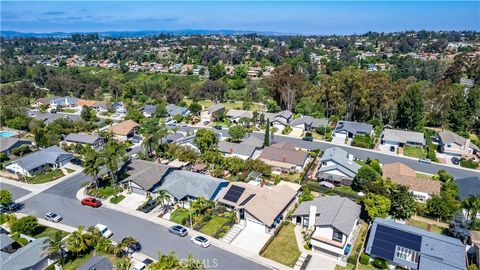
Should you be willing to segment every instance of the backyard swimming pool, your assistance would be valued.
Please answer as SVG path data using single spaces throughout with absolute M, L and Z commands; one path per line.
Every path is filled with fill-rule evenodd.
M 17 135 L 16 133 L 8 131 L 0 131 L 0 137 L 12 137 Z

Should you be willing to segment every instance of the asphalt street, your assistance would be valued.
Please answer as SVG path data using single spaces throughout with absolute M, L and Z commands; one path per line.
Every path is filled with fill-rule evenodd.
M 13 199 L 16 200 L 30 193 L 30 191 L 11 185 L 4 183 L 0 183 L 0 189 L 5 189 L 10 190 L 13 196 Z
M 272 142 L 283 142 L 285 141 L 290 143 L 296 147 L 310 150 L 319 149 L 323 151 L 328 148 L 336 146 L 341 147 L 356 158 L 364 160 L 368 158 L 373 159 L 378 159 L 381 163 L 385 164 L 397 162 L 401 162 L 417 171 L 433 174 L 439 173 L 437 172 L 443 169 L 451 174 L 456 178 L 462 178 L 480 175 L 480 172 L 464 169 L 460 167 L 453 167 L 433 162 L 430 164 L 421 163 L 417 160 L 406 157 L 387 154 L 378 151 L 374 151 L 365 149 L 347 146 L 337 145 L 328 142 L 312 141 L 314 142 L 305 141 L 299 138 L 295 138 L 287 136 L 278 135 L 274 135 Z M 193 131 L 201 128 L 189 126 L 187 127 L 180 127 L 179 131 L 194 133 Z M 255 132 L 250 135 L 263 140 L 265 134 L 260 132 Z M 228 129 L 217 130 L 210 128 L 213 130 L 222 133 L 223 137 L 228 137 Z
M 158 258 L 158 252 L 164 254 L 174 251 L 181 258 L 186 258 L 190 253 L 194 257 L 202 260 L 206 268 L 217 269 L 265 269 L 264 266 L 216 247 L 202 248 L 191 243 L 189 235 L 183 238 L 173 235 L 168 232 L 168 228 L 162 226 L 142 219 L 107 208 L 101 207 L 97 209 L 81 205 L 76 198 L 76 193 L 84 183 L 91 181 L 88 177 L 82 174 L 78 174 L 29 199 L 24 202 L 24 207 L 21 212 L 39 217 L 50 211 L 54 212 L 60 215 L 64 218 L 62 222 L 64 224 L 76 227 L 82 225 L 87 227 L 100 223 L 106 225 L 114 234 L 111 239 L 118 242 L 123 238 L 127 236 L 132 236 L 138 240 L 142 245 L 142 253 L 154 258 Z

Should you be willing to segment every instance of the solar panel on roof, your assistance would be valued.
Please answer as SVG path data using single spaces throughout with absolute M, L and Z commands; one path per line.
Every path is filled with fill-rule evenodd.
M 233 185 L 230 188 L 227 192 L 224 197 L 225 200 L 235 203 L 239 200 L 240 197 L 243 193 L 245 189 L 245 188 Z
M 370 254 L 389 260 L 393 260 L 395 249 L 397 245 L 406 248 L 419 252 L 420 252 L 421 246 L 422 237 L 418 235 L 410 233 L 400 230 L 380 225 L 377 226 L 372 247 Z

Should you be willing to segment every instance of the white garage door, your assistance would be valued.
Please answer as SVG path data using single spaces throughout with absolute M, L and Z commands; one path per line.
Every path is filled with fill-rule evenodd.
M 347 136 L 347 134 L 345 133 L 335 133 L 335 137 L 340 138 L 341 138 L 345 139 Z
M 265 227 L 264 224 L 260 223 L 257 221 L 253 219 L 247 218 L 246 221 L 246 226 L 250 228 L 248 229 L 254 229 L 256 231 L 263 232 L 265 231 Z

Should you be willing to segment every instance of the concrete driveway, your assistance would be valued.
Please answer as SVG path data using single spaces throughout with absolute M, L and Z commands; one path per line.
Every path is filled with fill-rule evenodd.
M 334 144 L 344 145 L 345 143 L 345 137 L 333 136 L 335 137 L 333 137 L 331 142 Z
M 120 206 L 123 207 L 130 209 L 136 210 L 146 199 L 146 197 L 142 195 L 134 193 L 129 194 L 123 193 L 122 194 L 125 195 L 125 198 L 117 204 Z
M 336 265 L 340 263 L 334 259 L 328 257 L 320 254 L 312 253 L 312 257 L 309 263 L 306 268 L 308 270 L 334 270 L 336 266 Z
M 265 244 L 271 235 L 264 232 L 264 229 L 257 226 L 249 226 L 247 225 L 237 236 L 232 242 L 231 244 L 249 251 L 253 253 L 258 253 Z

